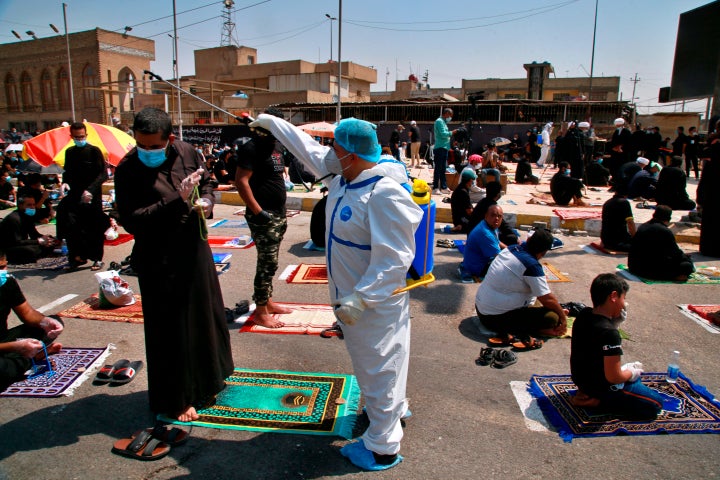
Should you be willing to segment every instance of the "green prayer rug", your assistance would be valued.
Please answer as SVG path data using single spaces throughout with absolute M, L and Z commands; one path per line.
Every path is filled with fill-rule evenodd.
M 324 435 L 337 435 L 350 440 L 356 420 L 360 397 L 360 390 L 354 375 L 268 370 L 235 369 L 234 373 L 226 379 L 226 388 L 219 393 L 213 406 L 197 411 L 201 418 L 188 424 L 204 427 L 256 431 Z M 185 424 L 176 420 L 162 418 L 173 423 Z
M 619 264 L 616 268 L 619 269 L 617 273 L 626 278 L 631 280 L 640 281 L 647 284 L 662 284 L 666 283 L 683 284 L 720 284 L 720 276 L 714 275 L 710 267 L 701 266 L 697 267 L 697 271 L 692 273 L 689 277 L 687 281 L 683 282 L 668 280 L 655 280 L 649 279 L 630 273 L 627 265 L 623 264 Z

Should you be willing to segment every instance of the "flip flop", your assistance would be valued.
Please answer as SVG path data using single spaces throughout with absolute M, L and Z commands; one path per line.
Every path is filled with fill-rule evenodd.
M 165 457 L 170 451 L 170 446 L 162 442 L 146 431 L 141 431 L 140 434 L 133 438 L 123 439 L 116 441 L 111 450 L 115 454 L 144 461 L 153 461 Z
M 98 371 L 94 380 L 94 383 L 98 384 L 107 383 L 111 381 L 114 375 L 120 368 L 124 368 L 130 365 L 130 361 L 126 359 L 122 359 L 113 364 L 106 364 Z
M 186 430 L 176 427 L 170 427 L 166 424 L 158 423 L 155 427 L 137 431 L 130 437 L 134 439 L 143 432 L 149 433 L 154 438 L 159 440 L 159 441 L 172 447 L 180 446 L 188 441 L 192 429 L 191 425 L 190 430 Z
M 138 361 L 130 362 L 128 361 L 127 365 L 124 365 L 120 368 L 116 369 L 111 378 L 109 383 L 116 385 L 126 384 L 132 381 L 135 377 L 137 372 L 141 369 L 143 365 L 143 361 Z
M 498 349 L 495 353 L 491 366 L 494 368 L 501 369 L 514 364 L 518 362 L 518 358 L 516 354 L 508 350 L 502 349 Z
M 543 344 L 543 340 L 536 339 L 531 336 L 529 339 L 512 343 L 513 348 L 518 351 L 526 351 L 538 349 L 542 348 Z
M 481 349 L 478 357 L 475 361 L 476 365 L 482 366 L 486 366 L 492 364 L 494 360 L 497 351 L 500 350 L 489 347 L 486 347 Z
M 100 261 L 94 261 L 91 267 L 90 268 L 91 271 L 97 271 L 101 270 L 104 266 L 104 262 Z
M 516 338 L 511 334 L 507 334 L 499 337 L 492 337 L 488 339 L 488 343 L 492 345 L 499 346 L 509 346 L 516 342 Z

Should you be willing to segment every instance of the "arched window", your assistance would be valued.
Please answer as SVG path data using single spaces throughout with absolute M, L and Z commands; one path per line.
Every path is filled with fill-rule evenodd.
M 33 93 L 32 80 L 29 73 L 25 71 L 21 76 L 21 93 L 23 108 L 23 110 L 27 112 L 34 111 L 35 107 L 34 97 Z
M 15 78 L 11 73 L 8 73 L 5 79 L 5 86 L 8 109 L 8 111 L 14 112 L 18 112 L 20 110 L 19 107 L 18 90 Z
M 120 92 L 119 98 L 120 102 L 120 111 L 122 112 L 133 111 L 134 107 L 134 98 L 136 85 L 135 84 L 135 77 L 132 71 L 129 68 L 125 67 L 120 70 L 118 77 L 118 89 Z
M 99 91 L 95 89 L 99 86 L 99 81 L 95 70 L 91 64 L 87 64 L 83 70 L 82 74 L 83 92 L 84 102 L 86 108 L 92 108 L 99 107 Z
M 58 86 L 59 102 L 59 106 L 61 110 L 68 110 L 71 108 L 70 95 L 70 88 L 69 77 L 67 72 L 64 68 L 60 68 L 58 75 Z
M 48 69 L 44 69 L 41 75 L 41 98 L 42 108 L 44 111 L 48 111 L 55 110 L 55 105 L 52 82 L 52 78 L 50 73 Z

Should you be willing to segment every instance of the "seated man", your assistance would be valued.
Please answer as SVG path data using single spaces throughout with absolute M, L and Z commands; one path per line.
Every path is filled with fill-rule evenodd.
M 655 162 L 650 162 L 646 168 L 639 171 L 631 178 L 627 186 L 628 197 L 633 199 L 641 197 L 650 200 L 654 200 L 656 195 L 656 188 L 658 176 L 661 167 Z
M 625 319 L 625 296 L 629 289 L 628 283 L 613 273 L 599 274 L 593 281 L 590 290 L 593 307 L 583 309 L 574 322 L 571 343 L 571 354 L 570 361 L 572 380 L 579 388 L 572 402 L 578 407 L 595 407 L 630 420 L 653 421 L 662 409 L 663 404 L 661 394 L 641 383 L 642 364 L 637 362 L 621 365 L 623 352 L 618 327 Z
M 602 165 L 603 160 L 602 155 L 597 155 L 588 165 L 586 170 L 587 182 L 587 186 L 607 186 L 610 178 L 610 171 Z
M 454 190 L 450 199 L 452 217 L 454 226 L 451 231 L 456 232 L 469 233 L 469 219 L 473 210 L 473 206 L 470 197 L 470 189 L 472 184 L 476 181 L 477 177 L 476 173 L 470 168 L 466 168 L 462 172 L 459 184 Z
M 550 190 L 553 198 L 557 205 L 562 206 L 568 206 L 572 200 L 574 206 L 586 206 L 582 199 L 582 190 L 584 187 L 582 180 L 570 177 L 571 171 L 570 166 L 568 162 L 564 161 L 559 163 L 559 170 L 552 178 L 550 184 Z
M 221 152 L 218 159 L 213 165 L 213 173 L 218 183 L 224 185 L 233 185 L 235 180 L 236 165 L 235 154 L 233 150 L 228 149 Z
M 528 184 L 537 185 L 540 179 L 532 174 L 532 167 L 523 152 L 518 152 L 513 155 L 514 160 L 518 162 L 516 169 L 515 182 L 519 184 Z
M 18 197 L 18 209 L 5 217 L 0 223 L 0 249 L 4 250 L 10 263 L 17 264 L 36 262 L 41 257 L 51 256 L 55 247 L 60 244 L 55 238 L 47 235 L 41 235 L 37 230 L 34 223 L 35 207 L 35 200 L 32 195 Z
M 484 220 L 472 230 L 468 236 L 465 248 L 463 262 L 461 265 L 461 277 L 484 277 L 492 261 L 500 252 L 506 246 L 500 242 L 498 235 L 498 230 L 503 218 L 503 212 L 501 207 L 497 205 L 492 205 L 488 209 Z
M 469 225 L 469 231 L 471 231 L 484 219 L 489 207 L 496 204 L 502 195 L 502 187 L 499 181 L 493 181 L 486 184 L 486 196 L 476 204 L 471 215 Z M 499 237 L 501 242 L 506 245 L 513 245 L 518 243 L 518 232 L 515 230 L 503 219 L 499 228 Z
M 0 209 L 4 209 L 13 208 L 16 206 L 15 201 L 15 191 L 14 187 L 10 182 L 10 177 L 7 173 L 0 172 L 0 193 Z
M 4 390 L 9 385 L 23 378 L 24 374 L 31 366 L 33 358 L 40 360 L 44 360 L 43 342 L 47 347 L 47 354 L 56 353 L 63 347 L 59 344 L 51 344 L 63 330 L 63 323 L 58 319 L 48 317 L 31 307 L 25 298 L 16 279 L 6 273 L 7 261 L 4 253 L 0 251 L 0 391 Z M 8 329 L 8 318 L 11 308 L 23 324 L 12 328 Z
M 26 175 L 25 185 L 18 190 L 18 197 L 32 196 L 35 200 L 36 208 L 36 212 L 33 218 L 36 224 L 47 224 L 56 215 L 50 197 L 50 192 L 45 189 L 42 184 L 42 178 L 40 174 L 34 173 Z
M 658 178 L 655 193 L 655 199 L 658 204 L 666 205 L 675 210 L 692 210 L 696 208 L 696 203 L 690 199 L 686 189 L 687 187 L 687 178 L 681 167 L 683 158 L 673 157 L 671 166 L 662 169 Z
M 608 249 L 627 253 L 630 249 L 630 243 L 632 238 L 636 232 L 636 227 L 631 206 L 624 191 L 617 191 L 613 197 L 605 202 L 602 209 L 601 240 L 601 244 Z
M 548 230 L 538 229 L 523 244 L 510 246 L 499 253 L 491 264 L 485 277 L 478 290 L 475 300 L 476 311 L 482 324 L 488 329 L 498 333 L 504 343 L 512 343 L 513 335 L 519 337 L 521 343 L 513 345 L 519 348 L 541 348 L 543 341 L 536 339 L 531 335 L 559 336 L 565 334 L 567 327 L 567 313 L 560 305 L 557 299 L 548 286 L 543 268 L 539 261 L 551 248 L 553 241 L 553 235 Z M 535 306 L 537 300 L 541 305 Z
M 647 158 L 641 157 L 637 157 L 636 161 L 628 161 L 619 166 L 616 173 L 612 177 L 611 183 L 612 187 L 611 191 L 617 191 L 622 190 L 627 192 L 628 184 L 635 174 L 647 166 L 650 162 Z
M 640 226 L 632 239 L 628 257 L 628 268 L 631 273 L 648 279 L 661 280 L 686 281 L 691 273 L 695 271 L 694 265 L 689 255 L 685 254 L 678 246 L 673 233 L 668 227 L 671 219 L 672 209 L 664 205 L 658 205 L 655 210 L 652 219 Z

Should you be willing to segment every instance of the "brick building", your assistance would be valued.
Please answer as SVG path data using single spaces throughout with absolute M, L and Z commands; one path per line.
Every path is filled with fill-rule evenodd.
M 143 81 L 143 70 L 150 68 L 150 63 L 155 57 L 155 41 L 97 29 L 69 34 L 72 82 L 70 78 L 66 37 L 62 35 L 0 45 L 0 127 L 24 129 L 31 131 L 54 128 L 64 121 L 73 121 L 73 105 L 77 121 L 86 120 L 99 123 L 111 123 L 111 118 L 115 116 L 116 121 L 127 121 L 132 118 L 135 96 L 144 93 L 149 93 L 150 84 Z

